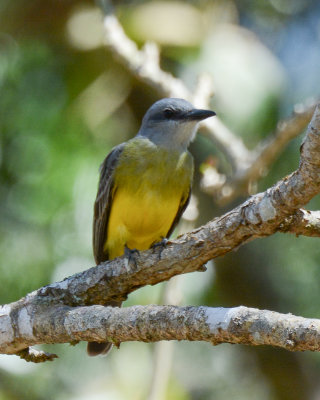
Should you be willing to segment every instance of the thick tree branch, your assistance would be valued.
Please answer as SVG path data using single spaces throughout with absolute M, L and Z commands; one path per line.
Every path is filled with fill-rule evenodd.
M 216 345 L 223 343 L 234 343 L 252 345 L 271 345 L 293 351 L 320 351 L 320 320 L 303 318 L 288 314 L 282 314 L 275 312 L 244 307 L 226 308 L 162 306 L 151 305 L 147 306 L 136 306 L 125 308 L 117 308 L 97 306 L 71 308 L 66 306 L 55 307 L 48 309 L 34 315 L 32 320 L 24 317 L 14 323 L 15 329 L 10 335 L 0 337 L 0 353 L 16 353 L 18 347 L 26 347 L 44 343 L 63 343 L 79 341 L 112 341 L 117 347 L 122 342 L 132 341 L 155 342 L 162 340 L 175 340 L 206 341 Z M 10 312 L 5 317 L 11 319 Z

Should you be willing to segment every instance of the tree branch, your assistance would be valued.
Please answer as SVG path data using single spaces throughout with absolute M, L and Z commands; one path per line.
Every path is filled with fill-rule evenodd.
M 234 175 L 230 176 L 227 180 L 222 181 L 223 184 L 217 185 L 215 181 L 211 182 L 207 179 L 203 179 L 201 186 L 204 192 L 213 195 L 219 204 L 225 204 L 233 200 L 242 193 L 250 193 L 249 185 L 258 180 L 265 175 L 268 169 L 281 153 L 290 140 L 298 136 L 306 127 L 314 111 L 316 104 L 314 101 L 308 101 L 307 104 L 296 106 L 296 111 L 289 119 L 279 122 L 276 131 L 265 140 L 259 144 L 251 153 L 251 158 L 247 165 L 243 165 L 235 171 Z
M 320 211 L 311 211 L 300 209 L 294 214 L 287 218 L 281 223 L 279 227 L 281 232 L 287 232 L 295 234 L 298 236 L 301 235 L 312 237 L 320 237 Z
M 279 122 L 274 133 L 267 138 L 264 142 L 260 143 L 254 152 L 255 154 L 252 167 L 250 169 L 247 173 L 247 180 L 256 180 L 263 175 L 263 170 L 269 167 L 275 160 L 289 142 L 300 134 L 307 126 L 314 112 L 317 103 L 314 100 L 306 102 L 306 104 L 296 105 L 293 115 L 288 119 Z
M 118 348 L 120 343 L 130 341 L 155 342 L 163 340 L 176 340 L 205 341 L 215 345 L 223 343 L 232 343 L 252 345 L 271 345 L 293 351 L 320 351 L 320 320 L 303 318 L 292 315 L 244 307 L 226 308 L 162 306 L 151 305 L 120 308 L 98 306 L 82 307 L 75 308 L 64 306 L 50 308 L 34 315 L 32 321 L 21 318 L 15 325 L 15 331 L 10 336 L 0 337 L 0 353 L 15 353 L 20 346 L 26 347 L 46 343 L 64 343 L 78 341 L 112 341 Z M 9 313 L 6 317 L 11 318 Z

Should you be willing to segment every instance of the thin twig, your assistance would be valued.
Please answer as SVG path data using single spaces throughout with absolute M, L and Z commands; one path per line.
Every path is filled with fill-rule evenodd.
M 289 119 L 279 122 L 276 131 L 265 140 L 258 145 L 251 153 L 251 158 L 246 165 L 242 165 L 234 174 L 224 181 L 222 185 L 218 186 L 215 182 L 204 178 L 201 183 L 201 187 L 205 192 L 214 196 L 218 203 L 225 204 L 235 199 L 237 196 L 250 193 L 250 187 L 263 176 L 267 175 L 267 171 L 289 142 L 291 140 L 299 135 L 307 126 L 314 111 L 316 105 L 316 101 L 308 101 L 303 105 L 295 106 L 296 110 Z
M 38 363 L 42 363 L 48 361 L 52 361 L 56 358 L 58 358 L 59 357 L 55 354 L 45 352 L 36 350 L 36 349 L 29 347 L 26 348 L 18 352 L 17 355 L 22 359 L 23 359 L 28 362 Z

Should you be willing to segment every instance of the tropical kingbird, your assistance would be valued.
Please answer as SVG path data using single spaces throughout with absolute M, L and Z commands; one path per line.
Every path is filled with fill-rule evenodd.
M 146 250 L 171 235 L 187 205 L 190 197 L 193 175 L 193 159 L 187 148 L 195 136 L 198 122 L 202 120 L 215 115 L 213 111 L 194 108 L 190 103 L 182 99 L 172 98 L 165 98 L 158 101 L 151 106 L 144 116 L 140 130 L 134 138 L 113 148 L 102 164 L 100 170 L 100 178 L 96 200 L 94 206 L 93 237 L 93 248 L 95 260 L 97 264 L 123 255 L 128 250 Z M 87 352 L 91 356 L 107 353 L 113 347 L 111 343 L 88 342 Z M 121 302 L 109 302 L 105 305 L 116 306 L 121 306 Z

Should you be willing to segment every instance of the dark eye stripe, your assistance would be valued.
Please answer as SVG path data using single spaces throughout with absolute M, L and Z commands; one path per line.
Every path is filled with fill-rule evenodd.
M 150 116 L 150 120 L 155 121 L 163 121 L 167 120 L 169 121 L 171 120 L 176 121 L 184 119 L 184 117 L 185 113 L 182 110 L 174 109 L 170 107 L 171 108 L 165 108 L 165 109 L 154 114 Z
M 175 117 L 173 116 L 178 114 L 178 112 L 177 111 L 171 108 L 168 108 L 164 110 L 164 114 L 166 118 L 171 119 L 173 117 Z

